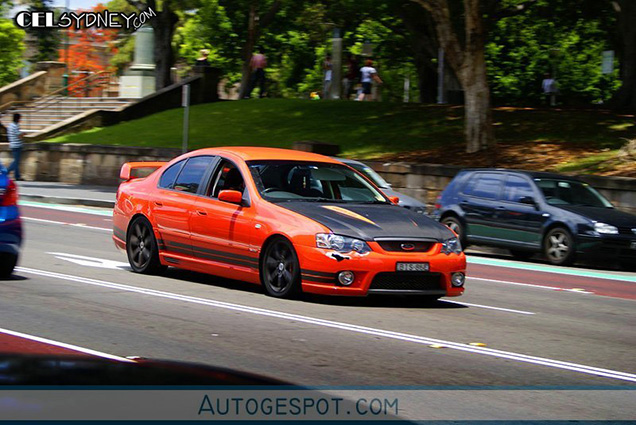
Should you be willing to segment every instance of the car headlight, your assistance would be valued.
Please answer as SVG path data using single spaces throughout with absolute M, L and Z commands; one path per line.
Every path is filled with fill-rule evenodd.
M 458 238 L 452 238 L 444 241 L 443 241 L 442 245 L 441 252 L 447 255 L 449 255 L 452 253 L 459 254 L 463 251 L 462 250 L 461 244 Z
M 371 249 L 365 241 L 353 238 L 332 234 L 316 234 L 316 245 L 318 248 L 331 249 L 343 253 L 348 253 L 354 251 L 363 254 L 369 252 Z
M 618 228 L 614 226 L 604 223 L 600 222 L 596 222 L 595 224 L 594 222 L 594 230 L 600 234 L 612 234 L 614 235 L 619 233 Z

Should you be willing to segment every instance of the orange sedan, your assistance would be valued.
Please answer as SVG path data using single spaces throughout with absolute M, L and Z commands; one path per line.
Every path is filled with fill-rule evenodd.
M 289 297 L 301 291 L 321 294 L 359 296 L 370 294 L 411 294 L 435 298 L 462 295 L 464 288 L 466 260 L 456 235 L 446 227 L 424 216 L 399 207 L 361 174 L 336 160 L 316 154 L 280 149 L 243 147 L 203 149 L 185 154 L 167 163 L 124 163 L 113 217 L 115 245 L 126 251 L 132 269 L 139 273 L 157 273 L 171 266 L 263 285 L 267 293 L 276 297 Z M 157 169 L 146 178 L 134 178 L 144 168 Z

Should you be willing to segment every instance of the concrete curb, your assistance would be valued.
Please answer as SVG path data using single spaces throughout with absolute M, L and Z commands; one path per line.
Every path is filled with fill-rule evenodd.
M 115 201 L 111 201 L 94 199 L 90 199 L 70 198 L 50 196 L 40 195 L 19 194 L 20 199 L 28 201 L 45 203 L 67 205 L 76 205 L 94 207 L 113 209 L 115 205 Z

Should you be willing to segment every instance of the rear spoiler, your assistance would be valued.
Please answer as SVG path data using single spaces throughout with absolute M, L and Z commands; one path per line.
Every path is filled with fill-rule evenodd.
M 161 167 L 167 163 L 165 162 L 131 162 L 123 164 L 123 165 L 120 171 L 120 178 L 121 182 L 126 182 L 131 180 L 140 178 L 144 178 L 148 176 Z

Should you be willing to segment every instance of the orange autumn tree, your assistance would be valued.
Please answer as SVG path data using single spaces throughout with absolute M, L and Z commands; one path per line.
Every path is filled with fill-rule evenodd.
M 111 57 L 118 52 L 114 44 L 118 34 L 118 30 L 92 27 L 90 28 L 80 27 L 74 22 L 72 26 L 68 28 L 68 63 L 69 77 L 68 82 L 69 86 L 69 96 L 79 97 L 94 96 L 99 93 L 99 88 L 109 79 L 91 78 L 86 81 L 78 82 L 88 76 L 103 71 L 113 71 L 114 69 L 109 63 Z M 90 12 L 101 13 L 107 8 L 101 3 L 91 9 Z M 59 52 L 59 61 L 66 62 L 66 52 L 63 47 Z M 78 15 L 85 11 L 76 11 Z

